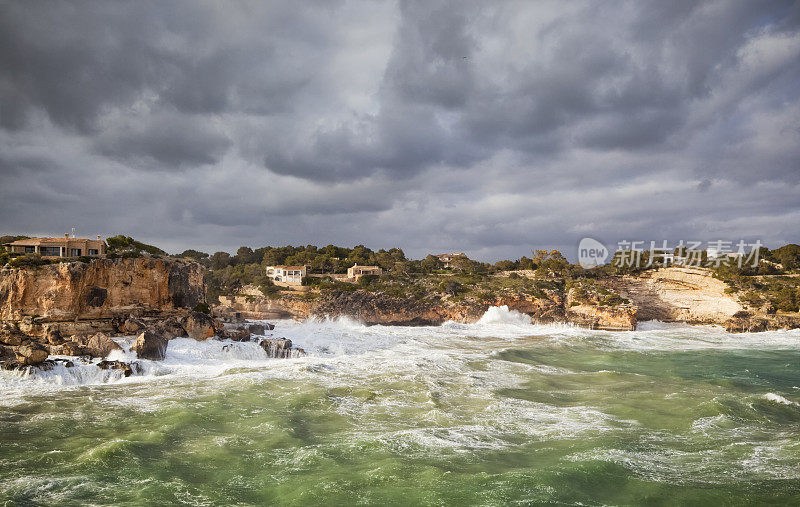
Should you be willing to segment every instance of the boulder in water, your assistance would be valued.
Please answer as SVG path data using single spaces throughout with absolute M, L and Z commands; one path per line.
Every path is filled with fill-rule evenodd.
M 138 336 L 132 348 L 140 359 L 160 360 L 164 359 L 168 343 L 166 338 L 150 330 L 146 330 Z
M 35 343 L 30 343 L 32 344 L 19 346 L 15 351 L 15 355 L 18 362 L 24 365 L 34 365 L 39 364 L 45 361 L 49 355 L 48 351 L 40 345 Z
M 107 357 L 112 351 L 121 350 L 120 346 L 103 333 L 97 333 L 87 338 L 83 344 L 85 347 L 88 354 L 94 357 Z
M 188 336 L 198 341 L 202 341 L 215 336 L 216 332 L 214 324 L 214 319 L 208 315 L 200 312 L 192 312 L 181 320 L 181 324 Z
M 270 338 L 261 341 L 260 346 L 266 351 L 268 356 L 272 358 L 288 358 L 294 355 L 305 355 L 305 352 L 301 349 L 294 349 L 292 346 L 292 342 L 290 339 L 282 338 Z
M 247 330 L 252 334 L 259 335 L 264 335 L 266 330 L 267 329 L 265 325 L 261 324 L 250 324 L 247 326 Z
M 59 346 L 58 354 L 70 356 L 79 356 L 86 355 L 87 352 L 81 344 L 75 341 L 68 341 Z
M 238 342 L 250 341 L 251 337 L 250 331 L 246 329 L 242 328 L 237 328 L 239 329 L 225 331 L 225 337 L 230 339 L 233 341 L 240 341 Z
M 138 365 L 135 363 L 128 363 L 121 361 L 112 361 L 104 360 L 97 364 L 98 367 L 105 370 L 119 370 L 123 371 L 124 376 L 128 377 L 135 373 L 138 373 Z

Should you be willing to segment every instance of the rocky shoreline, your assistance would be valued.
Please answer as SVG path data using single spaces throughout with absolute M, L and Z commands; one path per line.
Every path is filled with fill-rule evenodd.
M 304 354 L 303 350 L 293 346 L 290 339 L 270 336 L 267 332 L 274 329 L 274 325 L 267 323 L 227 323 L 200 312 L 188 312 L 184 317 L 146 320 L 133 317 L 112 321 L 113 331 L 110 335 L 102 332 L 86 335 L 63 336 L 57 327 L 46 327 L 42 336 L 25 335 L 14 323 L 4 323 L 0 329 L 0 368 L 7 370 L 23 370 L 31 366 L 38 366 L 45 369 L 52 367 L 55 360 L 69 367 L 73 361 L 89 362 L 93 359 L 103 359 L 97 364 L 101 369 L 124 369 L 127 376 L 135 372 L 135 364 L 121 361 L 106 360 L 113 352 L 124 350 L 112 337 L 136 337 L 129 349 L 140 359 L 159 361 L 164 359 L 169 341 L 176 338 L 191 338 L 197 341 L 213 339 L 239 342 L 256 341 L 270 358 L 296 357 Z M 75 360 L 59 358 L 50 360 L 51 356 L 67 356 Z
M 314 293 L 282 292 L 278 298 L 251 294 L 220 297 L 220 303 L 209 310 L 206 304 L 202 265 L 182 260 L 139 258 L 69 263 L 32 268 L 0 270 L 0 368 L 18 370 L 34 366 L 45 369 L 61 365 L 68 367 L 75 361 L 94 361 L 100 368 L 122 370 L 126 376 L 137 373 L 134 363 L 107 359 L 114 351 L 123 351 L 116 337 L 129 337 L 130 349 L 140 359 L 163 361 L 170 339 L 257 341 L 270 358 L 295 357 L 304 353 L 287 339 L 271 336 L 272 325 L 247 323 L 244 319 L 263 320 L 290 318 L 301 320 L 313 317 L 349 317 L 368 324 L 413 326 L 441 324 L 446 321 L 477 322 L 491 306 L 503 306 L 529 316 L 532 323 L 567 323 L 591 329 L 619 331 L 635 330 L 640 319 L 722 325 L 730 332 L 755 332 L 800 327 L 800 317 L 770 314 L 746 309 L 724 290 L 725 284 L 713 278 L 707 270 L 684 268 L 660 269 L 638 277 L 607 278 L 600 283 L 628 299 L 626 304 L 601 304 L 572 289 L 543 291 L 538 297 L 522 295 L 477 301 L 443 297 L 426 298 L 394 297 L 381 292 L 329 290 Z
M 439 325 L 447 321 L 470 323 L 477 322 L 491 306 L 506 306 L 510 309 L 530 316 L 533 323 L 569 323 L 592 329 L 611 330 L 635 330 L 637 322 L 635 315 L 636 308 L 629 305 L 608 307 L 579 304 L 571 305 L 572 301 L 554 292 L 544 298 L 534 299 L 521 297 L 496 299 L 478 302 L 422 301 L 412 298 L 395 298 L 384 294 L 361 291 L 330 291 L 310 300 L 306 295 L 285 293 L 279 298 L 268 298 L 249 295 L 220 298 L 221 304 L 214 307 L 214 312 L 228 318 L 270 319 L 279 318 L 307 319 L 313 317 L 350 317 L 371 326 L 375 324 L 407 326 L 430 325 Z
M 303 354 L 302 350 L 293 347 L 290 340 L 266 335 L 274 327 L 269 324 L 247 324 L 228 322 L 195 309 L 205 305 L 204 269 L 196 263 L 177 260 L 138 258 L 134 259 L 103 259 L 87 263 L 77 262 L 23 269 L 0 269 L 0 367 L 7 370 L 23 370 L 33 367 L 47 369 L 59 364 L 69 367 L 78 362 L 95 361 L 101 369 L 122 369 L 126 376 L 136 372 L 135 364 L 122 361 L 107 360 L 110 354 L 123 349 L 113 337 L 136 337 L 129 348 L 138 358 L 157 361 L 163 360 L 168 342 L 174 338 L 185 337 L 200 341 L 211 339 L 238 341 L 257 341 L 269 357 L 279 358 Z
M 724 326 L 729 332 L 750 332 L 800 328 L 800 316 L 769 314 L 758 309 L 746 308 L 725 290 L 727 285 L 714 277 L 709 270 L 700 268 L 671 267 L 633 276 L 610 277 L 598 283 L 626 298 L 630 303 L 607 305 L 581 299 L 574 291 L 547 290 L 539 297 L 521 295 L 481 301 L 456 301 L 446 298 L 432 300 L 394 297 L 380 292 L 354 291 L 326 291 L 310 296 L 305 293 L 282 292 L 279 297 L 267 297 L 249 294 L 220 297 L 220 304 L 214 307 L 215 313 L 231 318 L 269 319 L 273 318 L 348 317 L 370 324 L 395 325 L 438 325 L 446 321 L 477 322 L 491 306 L 504 306 L 530 316 L 533 323 L 567 323 L 591 329 L 616 331 L 635 330 L 640 321 L 653 320 Z

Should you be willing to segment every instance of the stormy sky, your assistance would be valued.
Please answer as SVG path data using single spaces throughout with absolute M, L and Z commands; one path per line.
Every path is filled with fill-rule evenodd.
M 431 252 L 464 251 L 484 261 L 530 254 L 531 248 L 560 248 L 572 258 L 578 241 L 588 235 L 614 246 L 618 240 L 759 240 L 773 247 L 800 239 L 800 3 L 776 1 L 488 2 L 353 2 L 41 1 L 0 1 L 0 233 L 59 235 L 73 228 L 83 236 L 126 234 L 176 253 L 187 248 L 234 251 L 239 245 L 332 244 L 381 248 L 399 246 L 416 258 Z

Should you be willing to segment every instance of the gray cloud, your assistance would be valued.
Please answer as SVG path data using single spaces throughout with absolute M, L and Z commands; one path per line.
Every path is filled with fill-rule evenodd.
M 118 159 L 131 164 L 142 163 L 168 169 L 216 163 L 233 143 L 214 123 L 219 123 L 212 119 L 201 117 L 167 115 L 150 113 L 144 118 L 122 119 L 119 125 L 109 126 L 96 136 L 94 144 L 97 152 L 107 157 Z
M 414 255 L 453 248 L 489 258 L 524 255 L 537 246 L 571 249 L 583 235 L 605 240 L 759 238 L 771 244 L 800 240 L 795 230 L 800 208 L 800 6 L 792 1 L 634 2 L 607 5 L 588 2 L 325 2 L 301 4 L 286 2 L 73 2 L 0 2 L 0 227 L 7 232 L 58 234 L 74 226 L 86 234 L 129 234 L 171 248 L 233 249 L 242 244 L 331 243 L 401 246 Z

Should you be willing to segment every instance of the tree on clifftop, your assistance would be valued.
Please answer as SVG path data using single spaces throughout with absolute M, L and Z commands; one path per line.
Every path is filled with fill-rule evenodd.
M 778 262 L 783 265 L 784 269 L 789 270 L 800 268 L 800 245 L 794 244 L 788 244 L 777 249 L 771 251 L 771 256 Z
M 144 253 L 155 256 L 167 256 L 166 252 L 160 248 L 137 241 L 133 238 L 122 235 L 118 235 L 105 239 L 110 252 L 122 254 L 140 255 Z

